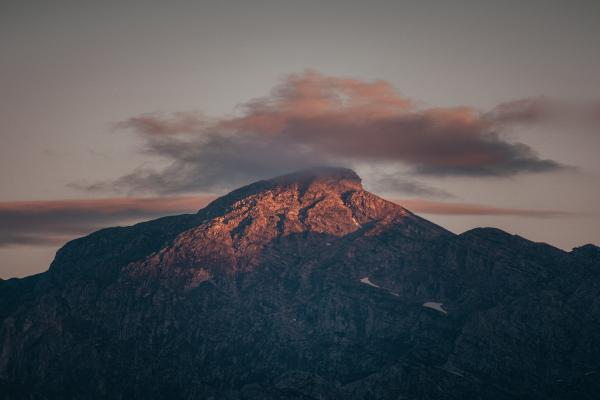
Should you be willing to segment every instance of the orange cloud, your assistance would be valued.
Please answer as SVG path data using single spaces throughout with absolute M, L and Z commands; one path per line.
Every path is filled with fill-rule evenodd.
M 259 99 L 249 102 L 243 106 L 245 116 L 228 120 L 221 121 L 221 126 L 261 134 L 283 134 L 285 130 L 292 129 L 295 122 L 299 120 L 306 120 L 332 117 L 356 121 L 391 117 L 412 108 L 412 103 L 407 99 L 400 97 L 389 83 L 383 81 L 367 82 L 355 79 L 324 76 L 313 70 L 309 70 L 301 74 L 293 74 L 287 77 L 285 83 L 275 89 L 269 97 Z

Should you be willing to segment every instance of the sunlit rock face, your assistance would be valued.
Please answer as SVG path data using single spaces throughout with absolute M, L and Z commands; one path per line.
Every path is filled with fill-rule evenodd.
M 0 398 L 23 398 L 267 399 L 594 399 L 600 389 L 600 249 L 588 244 L 569 253 L 494 229 L 476 229 L 458 236 L 364 190 L 356 173 L 345 169 L 319 168 L 258 182 L 226 194 L 195 214 L 164 218 L 130 227 L 105 229 L 62 247 L 48 272 L 23 279 L 0 280 Z

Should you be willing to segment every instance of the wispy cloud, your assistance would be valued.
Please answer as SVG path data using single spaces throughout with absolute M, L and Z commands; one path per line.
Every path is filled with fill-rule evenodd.
M 170 135 L 184 133 L 193 133 L 200 132 L 208 127 L 209 121 L 202 113 L 191 111 L 185 112 L 174 112 L 167 116 L 162 115 L 158 113 L 148 113 L 133 117 L 113 124 L 115 130 L 132 128 L 145 134 L 152 135 Z
M 401 194 L 405 196 L 429 197 L 442 198 L 449 198 L 454 197 L 454 195 L 442 189 L 435 187 L 423 182 L 398 173 L 388 173 L 379 171 L 374 173 L 377 178 L 370 181 L 365 185 L 367 189 L 384 195 L 389 194 Z
M 302 73 L 289 75 L 266 96 L 251 100 L 239 106 L 237 115 L 212 119 L 195 112 L 164 114 L 155 113 L 139 115 L 115 124 L 115 128 L 133 130 L 145 138 L 145 152 L 171 163 L 166 168 L 157 170 L 140 168 L 116 180 L 78 186 L 90 190 L 113 190 L 132 193 L 141 192 L 160 193 L 211 192 L 220 191 L 256 179 L 315 165 L 395 164 L 398 170 L 407 171 L 415 176 L 465 176 L 492 177 L 555 171 L 564 168 L 560 163 L 540 157 L 529 145 L 504 139 L 502 134 L 507 124 L 534 120 L 546 109 L 541 100 L 528 100 L 502 105 L 488 112 L 481 112 L 469 107 L 440 108 L 423 108 L 401 95 L 387 82 L 334 77 L 309 70 Z
M 443 202 L 420 199 L 390 199 L 393 201 L 417 213 L 432 215 L 448 215 L 463 216 L 467 215 L 484 216 L 514 216 L 538 218 L 544 218 L 567 217 L 577 216 L 578 214 L 571 212 L 562 210 L 513 208 L 499 207 L 476 204 L 449 202 Z
M 526 125 L 552 123 L 563 126 L 566 124 L 571 127 L 578 126 L 593 126 L 597 128 L 600 121 L 600 102 L 594 101 L 568 101 L 555 99 L 543 96 L 515 100 L 502 103 L 498 105 L 491 110 L 483 114 L 483 118 L 495 126 L 502 127 L 513 125 Z
M 15 245 L 59 245 L 75 237 L 92 232 L 101 228 L 122 224 L 129 224 L 142 220 L 170 214 L 178 214 L 198 210 L 208 203 L 213 197 L 195 197 L 155 198 L 118 198 L 82 200 L 32 201 L 0 202 L 0 246 Z

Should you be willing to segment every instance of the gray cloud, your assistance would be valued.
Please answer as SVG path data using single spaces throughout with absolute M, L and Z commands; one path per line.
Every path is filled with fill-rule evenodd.
M 502 103 L 483 115 L 483 118 L 495 125 L 499 126 L 545 124 L 546 123 L 558 124 L 562 127 L 575 128 L 583 126 L 591 126 L 597 129 L 600 121 L 600 103 L 596 101 L 563 101 L 541 96 L 539 97 L 525 98 Z
M 559 109 L 553 101 L 545 97 L 538 97 L 534 98 L 527 98 L 501 103 L 485 114 L 485 118 L 496 124 L 527 124 L 538 123 L 556 114 Z
M 381 173 L 377 173 L 374 179 L 368 182 L 366 186 L 367 189 L 382 194 L 399 194 L 407 196 L 435 197 L 440 198 L 447 198 L 454 197 L 452 194 L 446 191 L 429 185 L 425 183 L 399 174 Z

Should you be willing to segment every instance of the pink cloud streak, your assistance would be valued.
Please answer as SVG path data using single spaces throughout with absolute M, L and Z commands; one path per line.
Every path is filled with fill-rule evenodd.
M 195 212 L 207 205 L 217 196 L 187 196 L 181 197 L 133 198 L 116 198 L 73 200 L 0 202 L 0 246 L 15 245 L 49 245 L 56 246 L 76 237 L 108 226 L 128 224 L 161 216 Z M 481 216 L 486 215 L 531 217 L 542 218 L 561 217 L 574 215 L 568 212 L 552 210 L 536 210 L 517 208 L 506 208 L 482 205 L 450 202 L 437 202 L 419 199 L 391 199 L 395 202 L 418 214 L 445 215 L 466 215 Z

